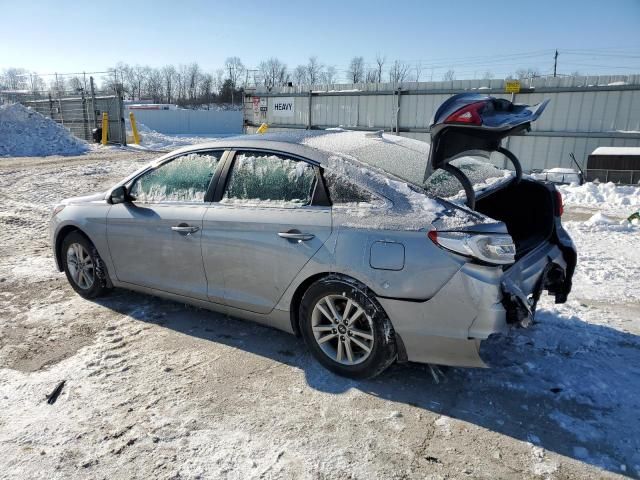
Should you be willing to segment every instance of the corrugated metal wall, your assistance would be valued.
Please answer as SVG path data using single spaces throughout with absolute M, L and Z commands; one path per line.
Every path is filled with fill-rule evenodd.
M 504 94 L 504 80 L 469 80 L 465 81 L 404 83 L 400 84 L 333 85 L 322 87 L 284 87 L 269 91 L 246 92 L 244 115 L 246 129 L 249 134 L 262 122 L 267 122 L 272 129 L 344 127 L 354 129 L 395 131 L 401 135 L 427 141 L 430 119 L 438 106 L 452 94 L 464 92 L 477 92 L 510 99 L 512 94 Z M 551 99 L 550 105 L 528 135 L 511 137 L 507 145 L 521 160 L 526 170 L 563 166 L 570 167 L 569 153 L 574 152 L 577 160 L 585 165 L 588 154 L 598 146 L 640 146 L 640 75 L 624 76 L 572 77 L 545 78 L 523 81 L 521 93 L 515 95 L 515 103 L 535 104 L 547 98 Z M 294 102 L 294 116 L 284 118 L 271 110 L 271 103 L 285 97 L 292 97 Z M 265 112 L 254 107 L 254 97 L 266 97 L 269 104 Z M 309 101 L 311 101 L 311 119 L 309 119 Z
M 180 109 L 174 110 L 151 110 L 131 109 L 137 121 L 156 131 L 167 134 L 238 134 L 242 133 L 243 116 L 241 111 L 195 110 Z M 128 110 L 125 117 L 128 118 Z

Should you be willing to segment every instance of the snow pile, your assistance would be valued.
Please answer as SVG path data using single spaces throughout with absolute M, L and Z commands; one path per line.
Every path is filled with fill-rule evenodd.
M 89 145 L 84 141 L 75 137 L 65 128 L 54 121 L 20 104 L 0 105 L 0 156 L 37 156 L 60 155 L 76 155 L 84 153 L 89 149 Z
M 562 185 L 556 186 L 562 195 L 564 204 L 583 207 L 593 207 L 610 209 L 621 208 L 629 214 L 640 208 L 640 186 L 629 186 L 617 185 L 611 182 L 607 183 L 598 183 L 588 182 L 580 186 L 576 184 Z
M 621 223 L 616 219 L 603 214 L 601 212 L 597 212 L 584 223 L 591 225 L 615 225 Z
M 181 147 L 214 140 L 221 137 L 225 137 L 227 135 L 195 136 L 171 135 L 161 133 L 154 130 L 141 123 L 137 122 L 137 127 L 140 137 L 140 145 L 131 144 L 128 146 L 151 150 L 172 150 Z M 130 122 L 126 119 L 126 125 L 128 136 L 131 137 L 132 133 Z
M 578 266 L 573 280 L 574 288 L 573 295 L 582 298 L 623 302 L 628 301 L 640 301 L 640 290 L 637 285 L 640 277 L 640 253 L 638 249 L 638 239 L 640 239 L 640 227 L 635 220 L 633 223 L 612 219 L 597 212 L 593 217 L 584 222 L 567 221 L 563 224 L 578 247 Z

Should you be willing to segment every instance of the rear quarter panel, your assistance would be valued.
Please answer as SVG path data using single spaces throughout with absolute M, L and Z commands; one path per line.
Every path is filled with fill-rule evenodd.
M 277 308 L 288 310 L 293 296 L 299 285 L 312 276 L 324 273 L 336 273 L 349 276 L 361 282 L 371 289 L 377 296 L 422 301 L 429 299 L 462 267 L 464 261 L 447 254 L 437 247 L 428 239 L 426 231 L 395 231 L 337 227 L 323 246 L 305 266 L 285 293 Z M 391 242 L 401 244 L 404 249 L 404 266 L 400 269 L 384 269 L 372 267 L 371 254 L 372 248 L 379 242 Z M 373 261 L 373 265 L 382 263 Z

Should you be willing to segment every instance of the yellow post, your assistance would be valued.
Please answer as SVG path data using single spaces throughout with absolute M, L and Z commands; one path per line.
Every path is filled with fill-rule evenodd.
M 262 123 L 261 125 L 256 131 L 257 134 L 263 134 L 267 131 L 269 127 L 267 123 Z
M 139 145 L 140 141 L 139 133 L 138 132 L 135 118 L 134 113 L 130 111 L 129 114 L 132 129 L 134 141 L 135 145 Z
M 107 144 L 108 132 L 108 114 L 107 112 L 103 112 L 102 121 L 102 138 L 101 142 L 103 146 Z

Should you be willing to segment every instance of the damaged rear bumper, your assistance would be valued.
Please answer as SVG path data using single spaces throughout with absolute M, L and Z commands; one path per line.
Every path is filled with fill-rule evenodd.
M 492 335 L 508 332 L 509 328 L 514 325 L 527 326 L 532 320 L 536 302 L 543 290 L 547 290 L 556 296 L 557 302 L 566 299 L 574 266 L 567 261 L 561 247 L 546 242 L 516 262 L 506 272 L 501 268 L 467 263 L 429 300 L 421 302 L 384 298 L 378 299 L 392 321 L 396 334 L 401 338 L 408 361 L 466 367 L 488 367 L 480 352 L 481 343 Z

